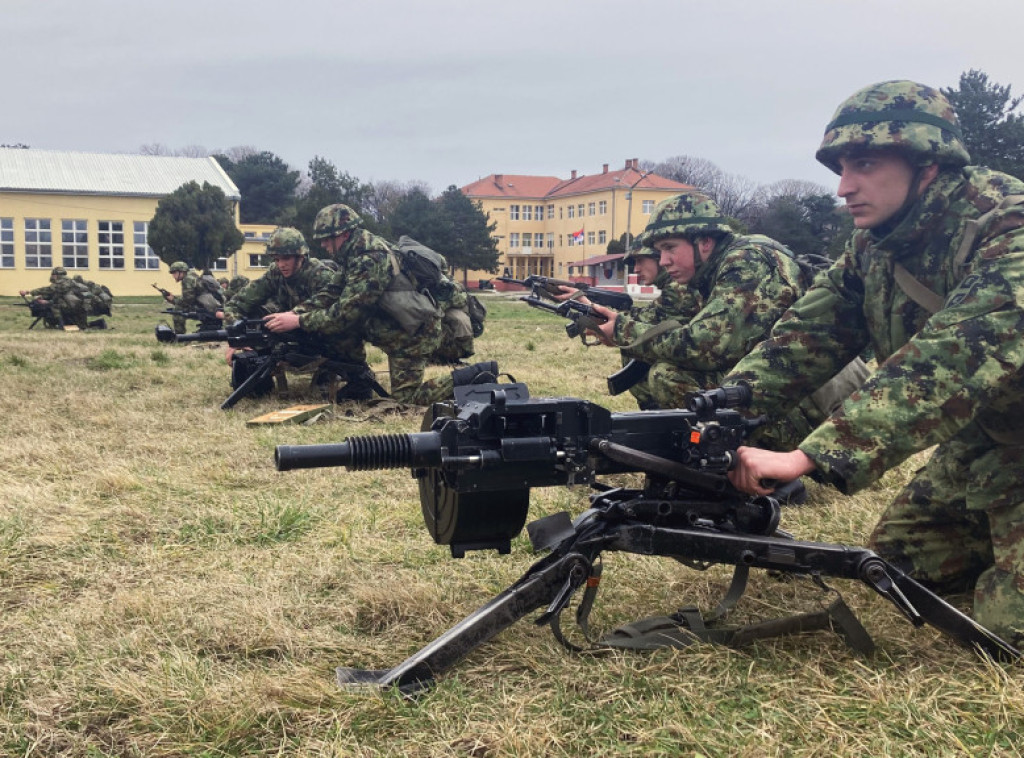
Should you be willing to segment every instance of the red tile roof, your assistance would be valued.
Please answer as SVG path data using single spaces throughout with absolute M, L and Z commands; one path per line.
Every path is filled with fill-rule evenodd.
M 623 169 L 609 172 L 606 165 L 602 174 L 578 176 L 565 180 L 553 177 L 493 174 L 461 188 L 462 192 L 469 197 L 552 198 L 619 188 L 630 189 L 686 190 L 693 187 L 636 168 L 636 159 L 629 159 Z

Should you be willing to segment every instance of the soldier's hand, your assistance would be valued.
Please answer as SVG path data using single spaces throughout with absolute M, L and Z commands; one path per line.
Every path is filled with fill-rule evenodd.
M 225 353 L 225 358 L 227 365 L 231 366 L 233 362 L 233 357 L 236 351 L 236 348 L 228 347 Z
M 736 451 L 736 465 L 727 474 L 734 487 L 743 492 L 754 495 L 767 495 L 774 491 L 776 483 L 792 481 L 816 469 L 814 462 L 800 450 L 789 452 L 775 452 L 753 447 L 741 446 Z
M 175 295 L 169 293 L 163 296 L 166 302 L 173 304 L 175 300 Z
M 20 290 L 19 292 L 20 296 L 24 297 L 24 296 L 28 294 L 28 291 L 24 290 Z
M 557 285 L 559 292 L 557 293 L 547 290 L 551 298 L 559 302 L 571 299 L 575 296 L 576 301 L 582 304 L 588 305 L 592 304 L 585 296 L 581 296 L 578 289 L 564 285 Z
M 614 336 L 615 328 L 615 323 L 619 315 L 616 311 L 601 305 L 591 304 L 594 313 L 604 317 L 607 320 L 599 326 L 597 330 L 588 330 L 588 334 L 592 334 L 603 344 L 609 346 L 615 346 Z
M 264 325 L 270 331 L 276 333 L 292 331 L 300 327 L 299 320 L 299 315 L 291 311 L 286 312 L 276 313 L 267 316 L 264 320 Z

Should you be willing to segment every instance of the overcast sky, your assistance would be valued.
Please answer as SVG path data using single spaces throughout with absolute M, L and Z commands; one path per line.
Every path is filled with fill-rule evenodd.
M 973 67 L 1024 95 L 1024 0 L 699 0 L 369 0 L 359 3 L 340 0 L 0 0 L 0 143 L 23 143 L 42 149 L 131 153 L 156 142 L 174 150 L 196 145 L 215 151 L 242 145 L 271 151 L 302 172 L 317 154 L 363 181 L 425 181 L 435 193 L 494 173 L 560 176 L 621 168 L 628 157 L 656 161 L 683 154 L 709 159 L 725 171 L 763 184 L 792 178 L 834 186 L 832 175 L 812 159 L 823 128 L 840 102 L 862 86 L 886 79 L 909 78 L 938 87 L 956 86 L 960 73 Z

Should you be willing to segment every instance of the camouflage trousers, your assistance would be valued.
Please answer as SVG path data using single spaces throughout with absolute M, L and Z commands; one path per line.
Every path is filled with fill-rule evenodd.
M 368 318 L 364 335 L 367 341 L 384 351 L 388 358 L 391 397 L 398 402 L 425 406 L 450 398 L 453 393 L 454 386 L 450 374 L 424 382 L 423 377 L 430 356 L 437 351 L 441 337 L 441 326 L 440 319 L 430 323 L 424 323 L 416 333 L 411 335 L 400 327 L 396 321 L 385 314 Z
M 69 326 L 73 325 L 83 330 L 88 328 L 88 319 L 86 305 L 82 299 L 72 295 L 64 298 L 58 303 L 58 308 L 62 320 L 65 326 Z
M 997 444 L 974 422 L 939 448 L 886 510 L 870 536 L 869 546 L 883 558 L 908 571 L 913 577 L 940 594 L 973 592 L 974 619 L 1014 645 L 1024 644 L 1024 485 L 1020 461 L 1024 459 L 1024 445 Z
M 629 390 L 637 399 L 640 408 L 686 408 L 686 394 L 720 386 L 724 373 L 687 371 L 666 362 L 659 362 L 652 365 L 646 380 L 635 385 Z M 772 450 L 787 451 L 795 449 L 801 441 L 827 417 L 810 400 L 806 400 L 786 416 L 761 427 L 751 441 L 761 447 Z

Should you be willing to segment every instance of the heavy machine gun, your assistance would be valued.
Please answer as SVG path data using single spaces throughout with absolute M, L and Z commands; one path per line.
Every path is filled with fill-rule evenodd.
M 343 362 L 324 356 L 322 348 L 313 340 L 300 332 L 275 333 L 268 330 L 261 319 L 241 319 L 221 329 L 212 329 L 186 334 L 177 334 L 165 323 L 155 328 L 156 339 L 162 343 L 218 342 L 223 341 L 236 350 L 232 360 L 231 393 L 220 406 L 224 410 L 229 409 L 244 397 L 265 395 L 273 389 L 276 376 L 280 390 L 287 389 L 285 370 L 316 371 L 319 376 L 334 375 L 346 383 L 346 389 L 358 387 L 387 398 L 387 393 L 377 380 L 367 363 Z
M 185 311 L 169 308 L 161 311 L 161 313 L 190 320 L 194 320 L 198 322 L 195 332 L 205 332 L 218 330 L 223 328 L 223 320 L 217 317 L 215 313 L 200 308 L 194 311 Z
M 521 281 L 506 275 L 495 280 L 520 285 L 530 289 L 530 294 L 519 299 L 532 307 L 550 312 L 569 320 L 565 328 L 567 336 L 571 339 L 579 338 L 584 345 L 589 346 L 600 343 L 587 339 L 587 331 L 597 331 L 600 325 L 606 322 L 607 318 L 595 310 L 591 304 L 596 304 L 623 312 L 633 307 L 633 300 L 627 293 L 598 288 L 587 283 L 556 279 L 532 274 Z M 607 378 L 609 394 L 618 395 L 646 378 L 650 368 L 649 364 L 633 359 Z M 567 297 L 562 287 L 575 288 L 577 292 Z M 589 300 L 590 304 L 579 301 L 584 297 Z
M 63 319 L 60 313 L 59 309 L 55 309 L 52 302 L 43 302 L 38 299 L 32 299 L 23 295 L 22 297 L 25 302 L 22 304 L 17 304 L 29 308 L 30 316 L 34 319 L 27 329 L 32 330 L 41 320 L 47 329 L 64 329 L 64 324 Z
M 586 586 L 576 618 L 584 630 L 600 573 L 600 554 L 606 550 L 671 557 L 694 568 L 720 564 L 735 566 L 733 585 L 711 616 L 679 616 L 676 631 L 654 635 L 664 640 L 698 634 L 712 620 L 721 619 L 742 594 L 750 568 L 807 576 L 823 587 L 823 577 L 860 580 L 888 600 L 914 625 L 931 624 L 958 641 L 999 659 L 1017 659 L 1018 651 L 868 549 L 801 541 L 780 530 L 780 505 L 771 497 L 750 497 L 734 489 L 725 475 L 739 446 L 758 421 L 745 418 L 735 407 L 749 401 L 749 389 L 740 385 L 691 395 L 688 409 L 615 413 L 579 398 L 531 398 L 523 383 L 456 386 L 454 402 L 432 406 L 419 433 L 350 438 L 337 444 L 277 447 L 274 459 L 279 470 L 342 465 L 351 470 L 409 468 L 418 481 L 421 509 L 427 529 L 437 543 L 449 545 L 454 558 L 471 550 L 494 549 L 505 554 L 526 521 L 531 488 L 583 484 L 593 488 L 589 509 L 573 520 L 565 512 L 546 517 L 526 526 L 534 549 L 551 551 L 510 587 L 399 665 L 387 670 L 337 669 L 338 682 L 345 687 L 384 688 L 395 686 L 407 694 L 420 690 L 474 649 L 535 610 L 544 609 L 535 623 L 550 624 L 558 640 L 564 641 L 558 619 L 576 591 Z M 804 617 L 781 627 L 787 631 L 819 628 L 845 615 L 844 634 L 860 649 L 871 649 L 871 640 L 844 606 L 812 624 Z M 603 475 L 638 471 L 647 475 L 642 489 L 614 488 L 598 480 Z M 744 626 L 738 637 L 756 637 Z

